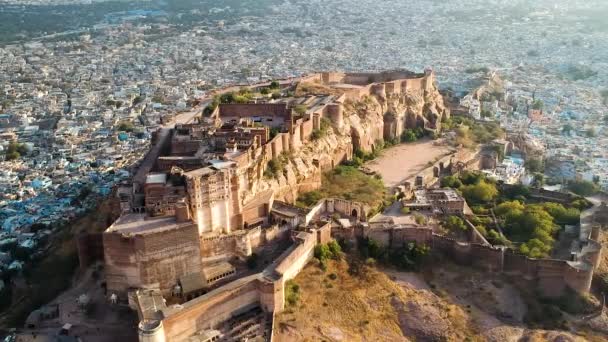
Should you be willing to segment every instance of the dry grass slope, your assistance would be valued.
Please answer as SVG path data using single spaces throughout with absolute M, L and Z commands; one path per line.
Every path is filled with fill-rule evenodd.
M 368 268 L 365 277 L 349 275 L 346 261 L 329 263 L 325 273 L 313 263 L 305 268 L 296 278 L 294 282 L 300 285 L 300 301 L 277 317 L 276 341 L 315 341 L 320 340 L 343 341 L 409 341 L 443 339 L 450 341 L 478 340 L 476 332 L 472 328 L 464 311 L 460 308 L 438 297 L 429 291 L 401 287 L 389 279 L 384 273 Z

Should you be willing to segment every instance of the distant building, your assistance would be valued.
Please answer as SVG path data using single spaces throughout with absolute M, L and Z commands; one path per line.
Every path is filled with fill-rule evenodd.
M 464 213 L 466 203 L 463 197 L 458 194 L 454 189 L 421 189 L 413 191 L 413 196 L 411 199 L 403 201 L 403 206 L 413 211 L 425 211 L 434 212 L 442 214 L 455 214 L 459 215 Z

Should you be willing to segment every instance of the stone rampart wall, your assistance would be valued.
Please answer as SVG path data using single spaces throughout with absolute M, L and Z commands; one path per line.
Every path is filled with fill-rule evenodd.
M 162 321 L 167 342 L 178 342 L 185 341 L 189 337 L 200 331 L 213 328 L 230 318 L 234 313 L 247 308 L 259 305 L 260 301 L 260 296 L 258 275 L 240 279 L 220 288 L 195 299 L 182 305 L 182 309 L 170 312 Z
M 177 308 L 165 308 L 163 311 L 164 341 L 173 342 L 183 341 L 201 330 L 214 328 L 231 318 L 234 314 L 255 306 L 261 306 L 265 311 L 274 313 L 282 311 L 284 307 L 284 282 L 295 277 L 312 257 L 317 239 L 317 232 L 314 231 L 310 233 L 302 232 L 297 236 L 295 244 L 281 256 L 277 263 L 272 265 L 264 272 L 239 279 L 188 302 Z
M 287 107 L 287 104 L 283 103 L 277 104 L 263 103 L 265 104 L 221 104 L 219 107 L 219 113 L 220 117 L 237 117 L 242 118 L 258 116 L 273 116 L 280 117 L 286 120 L 290 119 L 290 112 Z
M 375 240 L 382 246 L 394 248 L 399 248 L 405 242 L 414 241 L 431 246 L 433 250 L 443 253 L 458 263 L 474 266 L 490 272 L 500 272 L 521 277 L 534 282 L 542 294 L 546 296 L 559 296 L 563 294 L 565 289 L 569 287 L 580 293 L 587 293 L 590 289 L 594 265 L 582 262 L 569 262 L 564 260 L 548 259 L 533 259 L 517 254 L 506 248 L 477 243 L 460 242 L 450 238 L 432 233 L 429 228 L 400 227 L 375 228 L 362 231 L 364 236 Z

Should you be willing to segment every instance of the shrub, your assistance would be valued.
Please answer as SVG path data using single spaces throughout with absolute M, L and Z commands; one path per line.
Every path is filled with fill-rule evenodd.
M 400 210 L 401 214 L 406 215 L 410 213 L 410 209 L 407 207 L 402 207 Z
M 265 170 L 264 174 L 266 178 L 275 178 L 279 176 L 283 171 L 289 160 L 288 156 L 283 152 L 278 158 L 274 158 L 269 161 Z
M 117 127 L 118 130 L 121 131 L 131 132 L 134 130 L 134 126 L 132 122 L 128 121 L 124 121 L 120 123 L 119 123 Z
M 331 254 L 331 257 L 335 259 L 339 259 L 341 257 L 342 251 L 340 244 L 335 240 L 331 240 L 327 245 Z
M 409 130 L 407 130 L 402 133 L 401 140 L 403 142 L 414 142 L 418 140 L 418 139 L 413 131 Z
M 426 224 L 427 222 L 427 220 L 425 216 L 421 214 L 417 213 L 414 214 L 414 219 L 417 224 L 422 225 Z
M 320 244 L 315 246 L 314 251 L 314 257 L 318 259 L 318 260 L 322 262 L 332 257 L 332 253 L 329 248 L 328 245 L 324 244 Z
M 423 262 L 426 260 L 430 253 L 430 248 L 424 245 L 417 244 L 416 242 L 412 242 L 406 244 L 401 248 L 394 249 L 389 252 L 388 257 L 388 263 L 394 266 L 403 270 L 418 270 Z
M 297 203 L 302 205 L 301 206 L 307 207 L 311 206 L 315 204 L 324 197 L 323 193 L 317 190 L 312 191 L 303 193 L 298 197 L 297 202 Z
M 320 124 L 320 128 L 318 129 L 313 130 L 311 134 L 311 140 L 318 140 L 326 136 L 328 132 L 331 125 L 328 119 L 324 118 L 321 118 Z
M 299 285 L 292 280 L 288 280 L 285 284 L 285 300 L 289 306 L 295 306 L 299 300 L 300 296 L 300 289 Z

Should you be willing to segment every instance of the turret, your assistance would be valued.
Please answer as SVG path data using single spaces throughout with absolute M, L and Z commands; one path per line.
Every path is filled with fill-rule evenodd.
M 386 87 L 384 83 L 379 83 L 381 84 L 376 84 L 372 85 L 371 89 L 371 93 L 376 96 L 383 98 L 386 98 Z
M 332 103 L 327 106 L 327 114 L 329 118 L 332 123 L 338 130 L 342 129 L 343 125 L 343 108 L 341 104 L 336 103 Z
M 141 321 L 138 326 L 138 336 L 140 342 L 166 342 L 162 321 L 158 320 L 151 320 L 149 321 Z

